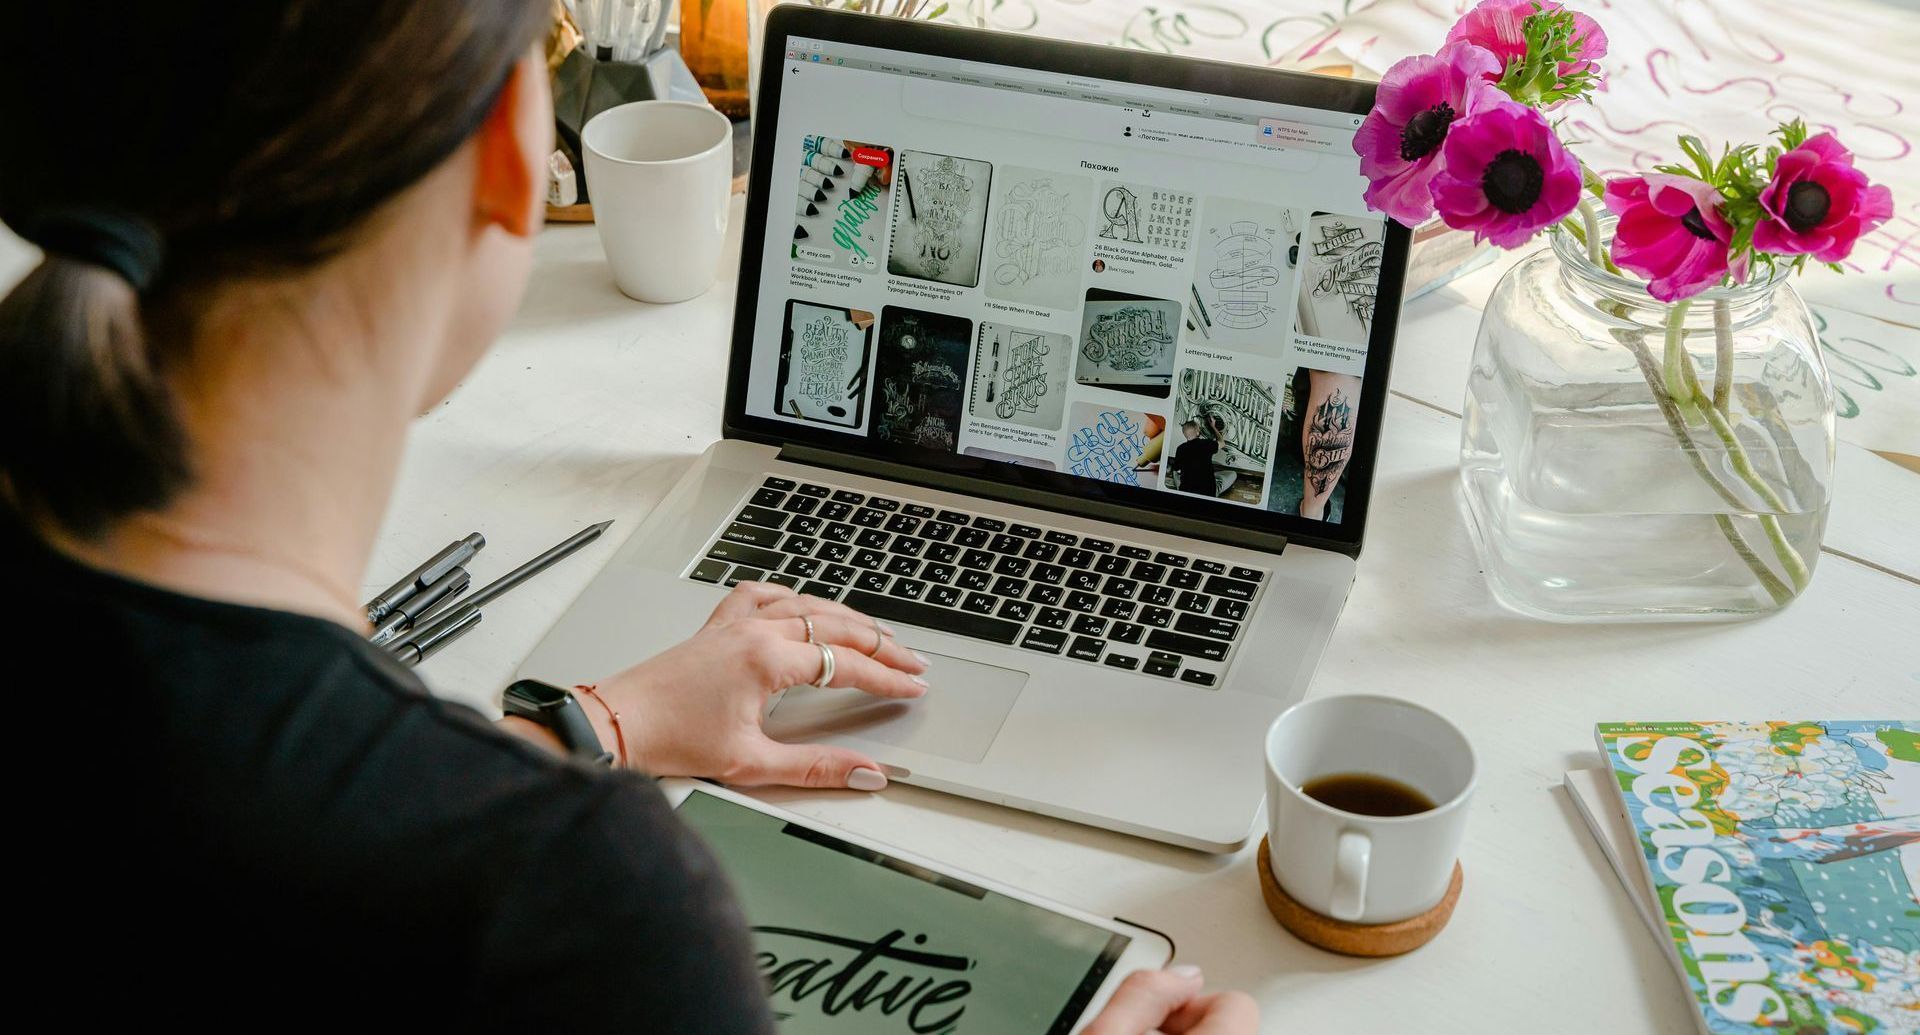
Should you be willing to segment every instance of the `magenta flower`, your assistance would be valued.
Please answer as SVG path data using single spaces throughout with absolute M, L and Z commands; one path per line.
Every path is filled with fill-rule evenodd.
M 1484 107 L 1453 125 L 1442 148 L 1441 168 L 1431 182 L 1434 204 L 1444 222 L 1452 228 L 1474 231 L 1477 240 L 1489 240 L 1501 248 L 1513 248 L 1574 210 L 1583 187 L 1578 161 L 1566 151 L 1541 113 L 1509 100 Z
M 1361 159 L 1361 172 L 1370 180 L 1364 196 L 1371 207 L 1409 226 L 1420 224 L 1434 212 L 1429 184 L 1438 168 L 1441 147 L 1455 121 L 1505 97 L 1486 80 L 1499 74 L 1499 61 L 1486 51 L 1468 44 L 1449 44 L 1433 55 L 1414 56 L 1399 61 L 1388 70 L 1378 88 L 1375 105 L 1354 137 L 1354 149 Z
M 1459 41 L 1471 43 L 1492 53 L 1504 66 L 1527 54 L 1527 42 L 1522 29 L 1523 22 L 1538 9 L 1550 12 L 1565 9 L 1554 0 L 1483 0 L 1451 27 L 1446 38 L 1447 43 Z M 1559 62 L 1559 72 L 1563 77 L 1584 71 L 1598 72 L 1598 60 L 1607 54 L 1608 39 L 1597 23 L 1583 13 L 1571 11 L 1574 24 L 1575 60 Z
M 1619 217 L 1611 252 L 1615 264 L 1649 279 L 1648 294 L 1666 303 L 1688 298 L 1719 283 L 1729 271 L 1729 245 L 1734 231 L 1721 212 L 1722 196 L 1714 186 L 1699 180 L 1675 175 L 1655 173 L 1607 181 L 1604 197 L 1606 206 Z
M 1874 230 L 1892 216 L 1892 198 L 1888 186 L 1869 184 L 1865 175 L 1853 166 L 1853 154 L 1831 134 L 1823 132 L 1779 157 L 1771 181 L 1759 196 L 1763 212 L 1752 237 L 1755 250 L 1785 255 L 1810 255 L 1819 262 L 1837 262 L 1847 257 L 1859 237 Z

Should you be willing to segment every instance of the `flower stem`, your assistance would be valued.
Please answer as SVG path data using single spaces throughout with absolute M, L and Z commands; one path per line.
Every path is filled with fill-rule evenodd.
M 1729 410 L 1733 370 L 1733 339 L 1731 323 L 1730 303 L 1722 297 L 1713 302 L 1713 316 L 1716 346 L 1713 396 L 1712 401 L 1714 407 L 1724 416 L 1732 417 Z
M 1600 238 L 1597 216 L 1589 199 L 1582 197 L 1576 206 L 1584 227 L 1584 233 L 1581 238 L 1587 249 L 1589 259 L 1595 264 L 1603 267 L 1616 274 L 1620 272 L 1603 249 Z
M 1662 375 L 1667 395 L 1682 407 L 1683 413 L 1692 399 L 1692 393 L 1687 384 L 1682 364 L 1684 356 L 1685 318 L 1691 303 L 1685 299 L 1673 303 L 1668 307 L 1665 328 Z

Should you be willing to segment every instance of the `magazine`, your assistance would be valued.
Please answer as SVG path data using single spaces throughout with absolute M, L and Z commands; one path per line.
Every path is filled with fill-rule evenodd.
M 1623 812 L 1632 841 L 1610 853 L 1620 867 L 1639 859 L 1633 879 L 1621 878 L 1646 908 L 1698 1008 L 1701 1030 L 1716 1035 L 1773 1032 L 1898 1035 L 1920 1032 L 1920 721 L 1601 723 L 1595 735 L 1609 767 L 1615 807 Z M 1570 776 L 1568 783 L 1604 846 L 1607 826 Z

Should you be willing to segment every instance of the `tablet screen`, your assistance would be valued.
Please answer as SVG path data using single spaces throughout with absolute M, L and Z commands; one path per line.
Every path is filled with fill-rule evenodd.
M 752 926 L 757 963 L 769 987 L 773 1009 L 785 1035 L 895 1033 L 902 1035 L 978 1032 L 1011 1035 L 1066 1035 L 1130 941 L 1127 937 L 695 790 L 677 810 L 703 836 L 722 864 Z

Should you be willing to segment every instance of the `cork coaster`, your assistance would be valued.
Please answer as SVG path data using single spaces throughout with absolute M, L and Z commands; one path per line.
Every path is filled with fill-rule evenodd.
M 1447 924 L 1460 895 L 1463 883 L 1463 873 L 1457 861 L 1448 889 L 1440 902 L 1426 913 L 1393 923 L 1366 925 L 1337 920 L 1311 911 L 1287 894 L 1273 875 L 1270 860 L 1268 838 L 1263 837 L 1258 853 L 1258 867 L 1263 897 L 1270 911 L 1283 927 L 1300 939 L 1330 952 L 1357 957 L 1386 957 L 1407 953 L 1427 943 Z

